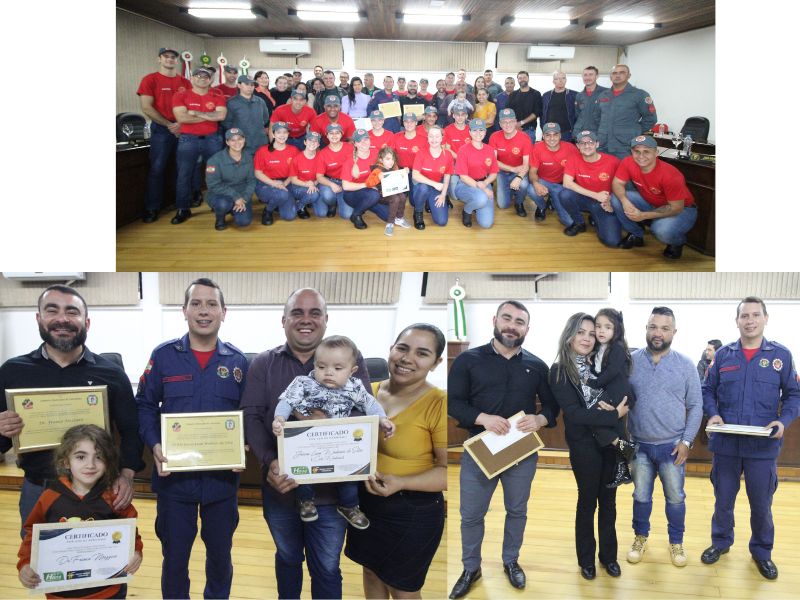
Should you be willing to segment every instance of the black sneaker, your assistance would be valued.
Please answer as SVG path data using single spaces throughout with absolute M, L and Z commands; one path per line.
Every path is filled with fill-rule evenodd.
M 424 220 L 423 216 L 423 212 L 419 211 L 419 212 L 415 211 L 413 214 L 414 227 L 419 230 L 424 230 L 425 228 Z M 426 205 L 427 208 L 427 202 Z
M 472 223 L 471 214 L 466 212 L 467 211 L 463 211 L 462 214 L 462 222 L 465 227 L 472 227 Z
M 537 208 L 535 212 L 535 219 L 537 222 L 541 222 L 545 221 L 546 215 L 546 211 L 545 209 Z
M 644 242 L 643 238 L 636 236 L 632 234 L 629 234 L 619 242 L 618 247 L 625 249 L 631 249 L 634 247 L 640 247 L 644 246 Z
M 297 216 L 301 219 L 306 219 L 310 218 L 310 215 L 306 207 L 304 207 L 298 210 L 297 211 Z
M 586 231 L 586 227 L 585 223 L 577 224 L 579 223 L 574 223 L 563 230 L 564 234 L 571 237 L 575 236 L 578 234 Z
M 329 218 L 335 217 L 337 210 L 337 208 L 336 203 L 328 208 L 326 217 Z
M 225 216 L 226 215 L 216 215 L 215 229 L 219 231 L 224 230 L 226 229 Z
M 265 208 L 263 212 L 261 221 L 262 225 L 273 225 L 273 215 L 271 210 Z
M 314 500 L 304 500 L 299 502 L 299 508 L 298 508 L 300 517 L 303 522 L 312 522 L 318 520 L 318 512 L 315 505 Z
M 364 221 L 361 214 L 354 214 L 349 218 L 354 225 L 356 229 L 366 229 L 367 225 Z
M 668 259 L 674 259 L 672 260 L 680 259 L 682 255 L 682 245 L 667 245 L 663 252 L 663 256 Z
M 516 214 L 521 217 L 527 217 L 527 213 L 522 202 L 517 204 L 515 204 Z

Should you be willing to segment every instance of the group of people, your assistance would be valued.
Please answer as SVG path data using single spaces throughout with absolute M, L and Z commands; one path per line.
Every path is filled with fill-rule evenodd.
M 443 532 L 446 479 L 446 393 L 427 382 L 427 375 L 441 363 L 446 340 L 438 328 L 423 322 L 404 327 L 389 350 L 387 380 L 371 382 L 363 357 L 354 342 L 345 336 L 324 337 L 329 317 L 325 300 L 317 290 L 305 287 L 290 294 L 281 319 L 287 342 L 256 356 L 250 364 L 242 351 L 218 337 L 227 312 L 223 292 L 214 281 L 201 277 L 186 287 L 183 310 L 189 332 L 154 348 L 134 395 L 126 374 L 111 361 L 90 351 L 85 344 L 90 323 L 86 301 L 77 290 L 60 284 L 48 287 L 39 295 L 36 319 L 43 344 L 31 353 L 8 360 L 0 368 L 0 451 L 7 451 L 24 426 L 24 416 L 5 406 L 5 389 L 107 385 L 111 424 L 120 436 L 119 448 L 108 431 L 93 425 L 78 425 L 65 432 L 59 449 L 21 453 L 17 460 L 24 473 L 20 502 L 23 541 L 19 553 L 19 579 L 26 588 L 35 588 L 43 576 L 30 568 L 32 527 L 35 523 L 137 517 L 132 503 L 134 473 L 143 469 L 142 452 L 145 443 L 153 452 L 152 489 L 157 496 L 155 529 L 163 554 L 161 585 L 164 598 L 189 598 L 189 559 L 200 515 L 201 536 L 206 548 L 204 598 L 229 598 L 233 579 L 232 542 L 239 520 L 237 497 L 240 476 L 237 470 L 172 472 L 163 468 L 168 459 L 161 446 L 160 414 L 244 410 L 245 442 L 260 464 L 264 516 L 276 547 L 275 574 L 279 598 L 301 597 L 304 560 L 308 564 L 313 598 L 342 598 L 341 551 L 361 566 L 366 597 L 418 597 Z M 379 440 L 377 472 L 362 484 L 324 484 L 301 486 L 278 467 L 277 440 L 287 419 L 348 417 L 353 409 L 379 415 L 384 436 Z M 83 597 L 124 598 L 127 590 L 118 584 L 81 590 Z M 134 573 L 142 562 L 142 542 L 137 533 L 135 553 L 125 572 Z
M 701 385 L 693 361 L 670 348 L 678 329 L 675 314 L 666 306 L 654 307 L 645 327 L 646 347 L 629 351 L 621 312 L 604 308 L 595 316 L 578 312 L 569 318 L 559 339 L 557 358 L 551 367 L 522 347 L 530 325 L 530 313 L 522 303 L 512 300 L 501 303 L 493 319 L 494 337 L 488 344 L 467 350 L 456 358 L 448 375 L 448 413 L 473 435 L 486 431 L 502 436 L 510 431 L 509 417 L 522 411 L 526 414 L 515 423 L 521 433 L 554 427 L 562 410 L 571 466 L 578 487 L 575 527 L 576 554 L 581 576 L 589 581 L 596 577 L 596 558 L 609 576 L 620 577 L 616 528 L 616 491 L 619 486 L 633 481 L 633 541 L 625 557 L 633 565 L 643 560 L 649 538 L 653 487 L 657 476 L 664 490 L 670 559 L 675 566 L 684 567 L 689 562 L 683 547 L 686 514 L 685 465 L 705 413 L 709 425 L 737 424 L 771 428 L 769 438 L 719 433 L 710 434 L 709 450 L 713 453 L 711 479 L 715 499 L 710 546 L 700 555 L 703 564 L 715 564 L 734 543 L 734 505 L 743 473 L 752 517 L 749 550 L 760 575 L 773 580 L 779 575 L 771 556 L 774 534 L 771 504 L 777 485 L 777 461 L 785 429 L 800 413 L 800 388 L 789 350 L 763 336 L 769 318 L 764 300 L 747 296 L 735 307 L 739 340 L 719 347 Z M 506 576 L 513 587 L 524 588 L 527 580 L 519 561 L 527 517 L 527 507 L 538 458 L 536 452 L 489 479 L 468 452 L 461 458 L 460 485 L 461 540 L 463 571 L 451 590 L 450 599 L 465 596 L 481 575 L 481 551 L 487 510 L 498 482 L 502 482 L 506 514 L 501 556 Z M 599 546 L 594 532 L 596 511 Z
M 426 210 L 436 225 L 446 225 L 452 201 L 460 201 L 463 226 L 492 227 L 495 211 L 513 207 L 518 216 L 528 217 L 523 203 L 529 196 L 536 206 L 535 221 L 545 221 L 548 207 L 555 210 L 568 237 L 587 231 L 586 212 L 605 246 L 630 249 L 644 245 L 644 224 L 649 221 L 651 233 L 666 246 L 663 253 L 668 259 L 680 259 L 687 233 L 698 219 L 695 201 L 680 170 L 658 159 L 656 140 L 648 134 L 657 121 L 656 107 L 647 92 L 631 85 L 629 67 L 616 64 L 611 73 L 612 89 L 597 85 L 598 69 L 592 65 L 583 70 L 584 90 L 567 90 L 564 72 L 553 73 L 553 89 L 543 94 L 530 86 L 526 70 L 506 79 L 503 90 L 488 69 L 470 85 L 463 69 L 436 82 L 436 91 L 427 91 L 428 80 L 413 81 L 385 76 L 382 89 L 375 88 L 373 74 L 351 78 L 343 71 L 337 87 L 334 72 L 315 66 L 315 79 L 303 84 L 300 71 L 281 75 L 271 91 L 267 71 L 258 71 L 253 79 L 230 66 L 223 67 L 227 84 L 211 87 L 212 72 L 205 67 L 194 69 L 191 82 L 177 74 L 178 51 L 160 48 L 159 71 L 145 76 L 138 90 L 142 110 L 152 121 L 149 177 L 143 222 L 155 222 L 163 203 L 164 172 L 171 153 L 177 153 L 176 214 L 171 223 L 182 224 L 201 203 L 202 171 L 208 191 L 206 199 L 216 215 L 215 229 L 224 230 L 229 213 L 237 227 L 247 227 L 253 220 L 253 194 L 264 206 L 260 223 L 272 225 L 275 211 L 285 220 L 315 216 L 348 218 L 358 230 L 368 227 L 362 216 L 369 210 L 386 222 L 385 233 L 393 236 L 395 226 L 410 228 L 403 215 L 406 199 L 413 207 L 413 226 L 422 231 Z M 407 170 L 408 193 L 383 195 L 380 174 L 369 178 L 375 170 Z M 381 108 L 397 101 L 402 115 L 385 117 Z M 537 142 L 537 128 L 541 128 L 542 140 Z

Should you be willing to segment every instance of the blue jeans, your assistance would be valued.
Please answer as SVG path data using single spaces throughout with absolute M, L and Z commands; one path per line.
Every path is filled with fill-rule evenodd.
M 548 181 L 540 177 L 538 182 L 547 188 L 549 194 L 555 209 L 555 200 L 564 188 L 562 184 Z M 544 210 L 546 207 L 544 196 L 539 196 L 535 188 L 534 182 L 530 182 L 527 189 L 528 194 L 539 209 Z
M 652 511 L 652 495 L 656 474 L 660 478 L 665 498 L 665 511 L 668 523 L 669 543 L 678 544 L 683 542 L 685 515 L 685 494 L 684 490 L 685 464 L 677 466 L 673 463 L 677 455 L 670 455 L 676 444 L 654 444 L 638 443 L 636 456 L 631 465 L 631 472 L 635 488 L 633 494 L 633 528 L 636 535 L 648 536 L 650 527 L 649 518 Z
M 296 509 L 293 505 L 271 500 L 269 491 L 263 491 L 263 513 L 276 546 L 275 571 L 279 598 L 301 598 L 303 577 L 302 564 L 307 557 L 310 577 L 312 598 L 342 598 L 342 577 L 339 563 L 345 535 L 347 521 L 340 516 L 333 505 L 317 505 L 318 515 L 317 521 L 306 523 L 302 522 Z
M 320 200 L 324 203 L 326 207 L 337 205 L 340 217 L 344 219 L 349 219 L 353 212 L 352 208 L 344 202 L 344 192 L 335 193 L 329 186 L 323 184 L 319 184 L 320 196 Z M 329 180 L 341 186 L 341 179 L 329 178 Z
M 220 195 L 216 195 L 210 197 L 208 202 L 216 216 L 223 216 L 231 213 L 233 217 L 234 223 L 237 227 L 247 227 L 252 221 L 253 214 L 252 209 L 252 202 L 245 202 L 246 209 L 242 212 L 232 212 L 235 200 L 229 197 Z
M 554 206 L 562 224 L 569 226 L 574 223 L 585 224 L 584 218 L 581 211 L 589 212 L 594 219 L 597 229 L 599 239 L 607 246 L 616 247 L 621 238 L 621 227 L 614 213 L 609 213 L 602 209 L 599 202 L 589 197 L 565 188 L 553 199 Z
M 441 193 L 427 184 L 414 182 L 414 212 L 423 212 L 426 202 L 430 209 L 433 222 L 438 225 L 443 226 L 447 224 L 448 218 L 448 209 L 446 203 L 441 207 L 435 207 L 435 198 Z
M 19 509 L 21 520 L 21 536 L 24 540 L 25 534 L 24 524 L 27 520 L 41 494 L 46 487 L 37 485 L 24 478 L 19 501 Z
M 266 204 L 265 211 L 272 211 L 277 209 L 282 219 L 290 221 L 296 218 L 296 212 L 294 199 L 288 190 L 273 187 L 257 180 L 255 191 L 260 202 Z
M 653 219 L 650 226 L 651 233 L 661 242 L 668 245 L 682 245 L 686 243 L 686 234 L 695 224 L 697 217 L 697 207 L 684 207 L 681 213 L 672 217 Z M 620 222 L 623 229 L 640 238 L 644 238 L 644 230 L 641 224 L 630 220 L 624 213 L 621 202 L 616 198 L 612 198 L 612 204 L 615 215 Z M 655 208 L 650 204 L 636 191 L 626 191 L 627 197 L 635 207 L 642 211 L 651 211 Z
M 460 181 L 455 186 L 455 199 L 464 203 L 464 212 L 471 214 L 474 212 L 479 226 L 485 228 L 489 228 L 493 225 L 494 217 L 494 206 L 485 191 L 476 187 L 472 187 Z
M 150 126 L 151 132 L 149 155 L 149 165 L 147 185 L 145 200 L 145 210 L 159 211 L 163 204 L 165 174 L 170 158 L 174 153 L 178 143 L 178 138 L 165 127 L 153 121 Z
M 388 221 L 388 213 L 389 207 L 386 205 L 379 204 L 381 197 L 380 192 L 374 188 L 365 188 L 355 191 L 344 191 L 344 197 L 345 203 L 353 209 L 351 214 L 362 215 L 368 210 L 374 213 L 384 221 Z
M 178 210 L 189 210 L 193 192 L 199 191 L 199 182 L 196 178 L 197 169 L 203 167 L 198 165 L 198 161 L 204 162 L 211 156 L 222 149 L 223 146 L 217 133 L 204 136 L 199 136 L 183 133 L 178 141 L 176 158 L 177 164 L 176 206 Z
M 314 205 L 315 215 L 323 217 L 327 215 L 327 207 L 324 202 L 321 202 L 319 191 L 314 193 L 308 193 L 308 188 L 291 184 L 288 187 L 295 202 L 295 209 L 299 210 L 309 205 Z
M 516 174 L 504 171 L 499 171 L 497 179 L 496 196 L 497 204 L 500 209 L 504 209 L 510 207 L 512 196 L 514 200 L 514 204 L 523 204 L 528 190 L 529 182 L 527 176 L 523 177 L 518 190 L 511 190 L 510 185 Z

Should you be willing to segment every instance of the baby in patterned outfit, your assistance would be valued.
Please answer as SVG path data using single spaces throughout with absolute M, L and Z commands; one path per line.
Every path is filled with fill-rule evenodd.
M 312 411 L 323 411 L 328 418 L 348 418 L 354 407 L 368 415 L 379 415 L 380 427 L 388 439 L 394 432 L 395 426 L 377 401 L 364 387 L 360 379 L 352 376 L 358 371 L 357 360 L 359 352 L 353 341 L 343 336 L 331 336 L 321 341 L 314 354 L 314 369 L 309 376 L 297 376 L 279 398 L 273 423 L 273 433 L 278 436 L 283 434 L 283 425 L 294 410 L 304 416 L 312 416 Z M 358 484 L 354 482 L 340 482 L 336 484 L 339 497 L 338 512 L 353 526 L 359 529 L 366 529 L 370 522 L 358 506 Z M 317 520 L 318 514 L 314 501 L 313 485 L 300 485 L 296 490 L 301 520 L 308 522 Z

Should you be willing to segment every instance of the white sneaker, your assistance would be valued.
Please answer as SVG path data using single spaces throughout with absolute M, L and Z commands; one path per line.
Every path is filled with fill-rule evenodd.
M 636 535 L 631 547 L 627 554 L 627 561 L 630 563 L 635 564 L 641 561 L 646 549 L 647 537 L 640 535 Z
M 385 227 L 384 234 L 387 236 L 393 236 L 393 230 L 394 226 L 392 223 L 388 223 Z
M 685 554 L 683 549 L 682 544 L 670 544 L 670 555 L 672 563 L 677 567 L 684 567 L 687 563 L 687 558 Z
M 411 228 L 411 224 L 410 224 L 406 221 L 404 217 L 401 217 L 394 220 L 394 224 L 399 226 L 403 228 Z

